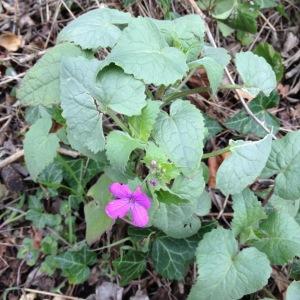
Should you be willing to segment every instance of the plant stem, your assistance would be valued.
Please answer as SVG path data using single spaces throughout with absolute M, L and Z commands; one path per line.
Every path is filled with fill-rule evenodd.
M 113 247 L 126 242 L 131 240 L 131 238 L 129 237 L 122 239 L 116 242 L 109 245 L 94 249 L 90 249 L 93 251 L 98 251 Z
M 227 147 L 214 151 L 207 153 L 203 154 L 202 159 L 206 159 L 208 158 L 217 156 L 230 151 L 231 147 L 232 146 L 227 146 Z
M 119 117 L 111 110 L 107 108 L 106 111 L 106 112 L 113 120 L 117 126 L 118 126 L 124 131 L 129 133 L 129 129 L 127 127 Z

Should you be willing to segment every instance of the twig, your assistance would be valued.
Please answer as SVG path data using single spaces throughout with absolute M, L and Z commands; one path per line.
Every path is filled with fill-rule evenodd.
M 23 150 L 19 150 L 13 154 L 2 161 L 0 163 L 0 169 L 1 169 L 19 159 L 24 156 L 24 150 L 22 149 Z M 81 155 L 79 154 L 81 153 L 71 150 L 60 147 L 58 150 L 59 153 L 63 155 L 69 156 L 75 158 Z
M 243 106 L 248 114 L 248 115 L 252 117 L 254 121 L 264 129 L 267 133 L 271 134 L 273 139 L 277 139 L 270 129 L 260 120 L 257 118 L 249 108 L 246 102 L 242 96 L 237 89 L 234 89 Z M 213 47 L 217 48 L 214 38 L 206 22 L 205 21 L 206 17 L 198 6 L 194 0 L 185 0 L 188 1 L 198 15 L 203 19 L 205 26 L 207 36 L 209 41 Z M 225 72 L 231 84 L 235 84 L 235 83 L 227 67 L 225 67 Z
M 57 297 L 66 299 L 75 300 L 85 300 L 82 298 L 74 297 L 70 296 L 66 296 L 66 295 L 59 294 L 43 291 L 33 289 L 25 288 L 21 290 L 24 290 L 22 291 L 33 293 L 44 295 L 45 295 L 53 297 Z

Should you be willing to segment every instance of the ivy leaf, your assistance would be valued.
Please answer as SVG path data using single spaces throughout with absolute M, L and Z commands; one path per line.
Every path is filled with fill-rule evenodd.
M 251 52 L 241 52 L 236 55 L 236 66 L 239 73 L 244 83 L 247 87 L 246 89 L 251 95 L 256 96 L 262 91 L 267 97 L 276 87 L 277 83 L 275 74 L 271 67 L 264 58 L 256 55 Z
M 49 106 L 60 103 L 60 85 L 59 81 L 60 67 L 62 57 L 76 57 L 83 54 L 81 49 L 70 43 L 65 43 L 56 46 L 48 50 L 45 54 L 26 74 L 21 83 L 21 86 L 17 90 L 17 97 L 23 105 L 38 105 Z
M 49 255 L 55 255 L 57 253 L 58 245 L 57 241 L 51 236 L 47 236 L 43 238 L 41 242 L 41 250 L 44 254 Z
M 206 141 L 214 137 L 220 132 L 222 131 L 222 126 L 216 120 L 205 114 L 203 114 L 205 127 L 207 130 L 206 134 L 205 135 L 205 139 Z
M 197 58 L 203 44 L 205 29 L 203 21 L 200 16 L 193 14 L 195 15 L 188 15 L 171 20 L 153 20 L 158 27 L 160 31 L 165 37 L 169 45 L 177 48 L 187 55 L 187 62 Z
M 257 25 L 256 18 L 258 15 L 257 11 L 251 7 L 251 5 L 247 3 L 238 3 L 231 12 L 230 16 L 224 20 L 220 20 L 230 27 L 234 29 L 246 32 L 253 33 L 253 34 L 257 32 Z M 224 0 L 224 3 L 228 1 Z
M 130 22 L 132 18 L 129 13 L 125 13 L 118 10 L 106 8 L 100 8 L 88 12 L 80 16 L 68 24 L 58 35 L 58 42 L 66 41 L 73 42 L 85 49 L 91 49 L 96 50 L 101 47 L 105 48 L 108 47 L 113 47 L 119 38 L 122 32 L 118 25 L 123 26 Z
M 196 252 L 196 256 L 199 272 L 198 280 L 191 290 L 188 300 L 208 300 L 219 299 L 226 300 L 239 299 L 248 294 L 253 293 L 264 287 L 267 283 L 271 273 L 271 268 L 268 260 L 265 254 L 253 247 L 244 249 L 239 252 L 238 243 L 235 239 L 232 231 L 221 228 L 217 228 L 206 234 L 200 242 Z
M 276 211 L 269 215 L 267 219 L 261 223 L 260 228 L 260 239 L 253 242 L 254 246 L 261 251 L 267 254 L 272 264 L 284 264 L 290 261 L 294 256 L 300 256 L 300 227 L 298 223 L 288 214 L 284 212 L 276 212 Z
M 131 137 L 126 133 L 119 131 L 115 130 L 110 132 L 107 138 L 106 153 L 108 159 L 111 163 L 112 167 L 124 172 L 130 155 L 132 151 L 138 148 L 142 149 L 144 148 L 144 144 L 137 140 Z
M 93 198 L 94 200 L 84 205 L 84 209 L 86 225 L 86 239 L 88 244 L 91 244 L 99 240 L 103 233 L 111 227 L 113 223 L 112 219 L 107 216 L 105 212 L 105 205 L 111 200 L 111 196 L 109 192 L 109 186 L 112 182 L 106 175 L 102 175 L 94 185 L 88 191 L 87 195 Z
M 212 15 L 214 18 L 223 20 L 228 18 L 230 15 L 232 11 L 237 5 L 237 1 L 235 0 L 218 0 L 220 1 L 216 1 L 212 14 Z
M 300 281 L 293 281 L 289 286 L 286 293 L 286 300 L 297 300 L 299 299 L 300 291 Z
M 51 188 L 55 189 L 59 187 L 63 179 L 63 172 L 58 162 L 54 161 L 45 168 L 40 174 L 37 179 L 38 182 Z
M 159 108 L 161 104 L 161 102 L 148 100 L 147 104 L 142 110 L 141 114 L 138 116 L 134 116 L 129 118 L 128 121 L 129 127 L 131 132 L 133 136 L 141 140 L 142 141 L 147 142 L 149 138 L 156 120 L 159 112 Z
M 50 128 L 51 130 L 52 122 L 50 118 L 44 118 L 36 121 L 31 127 L 25 136 L 24 143 L 24 152 L 26 165 L 31 176 L 34 181 L 36 180 L 38 175 L 53 161 L 56 155 L 59 144 L 59 140 L 55 133 L 49 133 Z
M 240 235 L 241 243 L 245 243 L 246 240 L 252 236 L 253 229 L 258 229 L 259 221 L 267 217 L 265 213 L 263 208 L 257 198 L 251 190 L 245 189 L 242 193 L 233 195 L 233 206 L 234 214 L 232 222 L 232 229 L 235 235 L 235 236 Z
M 156 141 L 167 155 L 185 174 L 189 175 L 199 169 L 201 158 L 203 151 L 203 142 L 205 129 L 204 128 L 203 118 L 199 110 L 193 105 L 186 101 L 177 100 L 170 106 L 170 116 L 165 112 L 161 112 L 155 124 L 154 136 Z
M 300 198 L 300 186 L 298 178 L 299 178 L 300 162 L 300 130 L 295 132 L 291 132 L 281 139 L 273 142 L 272 147 L 271 153 L 267 162 L 266 167 L 264 171 L 265 175 L 272 176 L 277 174 L 275 181 L 275 187 L 274 192 L 279 196 L 284 199 L 292 200 L 296 200 Z
M 137 115 L 141 114 L 141 110 L 146 104 L 145 86 L 142 81 L 136 79 L 132 76 L 124 73 L 122 69 L 118 67 L 114 66 L 108 66 L 98 74 L 97 79 L 97 85 L 102 88 L 97 92 L 96 98 L 99 102 L 117 112 L 128 116 Z
M 279 104 L 279 97 L 276 92 L 272 92 L 268 98 L 261 93 L 254 99 L 249 103 L 249 108 L 254 114 L 258 119 L 265 123 L 268 127 L 272 129 L 273 134 L 277 133 L 279 129 L 280 123 L 277 118 L 267 111 L 267 109 L 275 107 Z M 266 131 L 249 116 L 244 109 L 239 112 L 230 118 L 225 122 L 226 127 L 230 129 L 235 130 L 240 133 L 245 135 L 250 134 L 254 134 L 259 137 L 263 137 L 266 135 Z
M 79 250 L 71 251 L 67 251 L 58 256 L 53 257 L 57 268 L 61 269 L 64 276 L 68 278 L 69 282 L 72 284 L 78 284 L 82 283 L 87 280 L 90 274 L 90 270 L 89 267 L 97 262 L 97 258 L 95 253 L 91 251 L 85 246 Z
M 163 84 L 167 85 L 172 84 L 183 77 L 186 73 L 188 69 L 185 56 L 182 52 L 175 48 L 169 46 L 153 21 L 149 18 L 143 18 L 139 17 L 132 20 L 126 29 L 125 28 L 120 38 L 107 59 L 107 63 L 112 62 L 123 68 L 126 73 L 131 74 L 138 79 L 142 79 L 145 83 L 159 85 Z
M 172 238 L 165 236 L 160 236 L 153 241 L 151 252 L 151 256 L 154 266 L 155 271 L 157 272 L 165 278 L 171 280 L 183 280 L 188 270 L 189 265 L 193 260 L 197 242 L 187 239 L 178 239 Z
M 189 68 L 192 69 L 202 66 L 205 68 L 210 84 L 211 89 L 214 95 L 215 94 L 216 94 L 218 88 L 221 82 L 223 77 L 224 69 L 221 65 L 212 58 L 210 57 L 206 57 L 199 59 L 190 63 L 189 64 Z
M 46 227 L 47 226 L 56 228 L 54 227 L 56 227 L 60 225 L 61 221 L 61 217 L 59 214 L 55 214 L 45 213 L 41 211 L 33 209 L 29 209 L 26 215 L 26 220 L 28 220 L 32 222 L 32 225 L 39 229 L 42 229 Z
M 145 255 L 141 252 L 135 251 L 130 251 L 123 255 L 119 258 L 113 261 L 113 265 L 117 273 L 117 274 L 121 276 L 121 280 L 120 283 L 122 286 L 126 285 L 132 281 L 133 280 L 137 279 L 143 274 L 146 269 L 146 259 Z
M 264 139 L 254 142 L 232 141 L 231 144 L 231 154 L 227 159 L 226 158 L 218 169 L 216 181 L 218 187 L 224 195 L 240 193 L 242 190 L 255 181 L 265 166 L 271 150 L 272 139 L 271 135 L 267 135 Z
M 104 149 L 105 141 L 102 126 L 102 114 L 98 109 L 96 100 L 94 98 L 95 94 L 99 91 L 99 87 L 96 84 L 96 77 L 97 71 L 101 63 L 95 59 L 91 60 L 80 58 L 74 59 L 64 59 L 62 63 L 61 74 L 61 105 L 63 109 L 63 115 L 67 122 L 69 132 L 72 134 L 73 139 L 87 148 L 94 153 L 96 153 Z
M 284 67 L 280 53 L 275 50 L 270 44 L 266 43 L 259 43 L 256 47 L 253 52 L 257 55 L 262 57 L 272 66 L 274 73 L 275 71 L 276 78 L 278 82 L 282 79 L 284 71 Z
M 171 237 L 179 239 L 189 237 L 195 234 L 200 229 L 201 225 L 200 219 L 195 215 L 195 204 L 183 204 L 179 205 L 173 204 L 167 204 L 160 202 L 158 208 L 152 212 L 151 221 L 152 225 L 163 231 L 167 235 Z

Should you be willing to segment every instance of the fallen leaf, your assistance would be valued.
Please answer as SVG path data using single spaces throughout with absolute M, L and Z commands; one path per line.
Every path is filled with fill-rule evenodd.
M 36 294 L 32 293 L 27 293 L 29 294 L 23 294 L 20 298 L 19 300 L 34 300 L 36 298 Z
M 103 282 L 101 285 L 96 288 L 96 295 L 95 299 L 98 300 L 122 300 L 123 288 L 122 288 L 116 284 L 109 282 Z
M 280 95 L 284 98 L 286 98 L 287 97 L 289 93 L 290 87 L 289 85 L 284 85 L 280 83 L 279 83 L 277 88 Z
M 250 101 L 255 98 L 255 97 L 246 91 L 242 89 L 236 89 L 237 94 L 241 96 L 243 98 Z
M 209 174 L 208 186 L 211 188 L 215 188 L 216 186 L 216 177 L 217 171 L 221 163 L 220 157 L 216 156 L 208 158 L 208 162 Z
M 18 50 L 21 47 L 22 43 L 22 39 L 21 37 L 16 35 L 13 33 L 8 32 L 0 35 L 0 46 L 4 48 L 8 51 L 9 51 L 13 52 Z

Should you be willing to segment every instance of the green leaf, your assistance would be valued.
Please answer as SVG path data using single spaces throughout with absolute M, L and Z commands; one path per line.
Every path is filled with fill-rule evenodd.
M 145 254 L 142 253 L 137 251 L 130 251 L 128 252 L 117 259 L 113 261 L 113 265 L 117 273 L 117 274 L 121 276 L 121 280 L 120 283 L 122 286 L 126 285 L 132 281 L 133 280 L 137 279 L 143 274 L 146 269 L 146 259 Z
M 107 8 L 100 8 L 88 12 L 80 16 L 68 24 L 58 35 L 58 42 L 66 41 L 73 42 L 78 45 L 79 45 L 84 49 L 91 49 L 95 50 L 101 47 L 105 48 L 108 47 L 113 47 L 118 40 L 122 32 L 119 27 L 123 26 L 130 22 L 132 18 L 129 13 L 125 13 L 118 10 Z
M 152 245 L 151 256 L 153 263 L 155 271 L 157 272 L 165 278 L 171 280 L 183 280 L 188 270 L 189 265 L 192 261 L 194 257 L 194 253 L 196 248 L 197 242 L 186 239 L 179 239 L 171 238 L 166 236 L 162 236 L 155 239 Z
M 220 1 L 216 1 L 216 5 L 214 7 L 212 14 L 213 17 L 217 19 L 223 19 L 221 20 L 227 19 L 230 15 L 232 11 L 237 5 L 237 1 L 235 0 L 218 0 Z
M 18 259 L 23 259 L 25 260 L 27 265 L 30 266 L 34 266 L 36 263 L 39 257 L 40 252 L 39 251 L 39 250 L 34 247 L 34 242 L 32 239 L 28 238 L 24 238 L 23 243 L 22 241 L 22 246 L 19 248 L 17 256 Z
M 29 209 L 27 213 L 25 219 L 31 221 L 33 226 L 39 229 L 42 229 L 46 227 L 47 226 L 54 228 L 60 225 L 61 221 L 61 216 L 57 214 L 44 213 L 44 212 L 37 210 L 33 209 Z
M 202 169 L 199 169 L 196 173 L 191 176 L 188 176 L 180 175 L 176 177 L 172 186 L 172 192 L 173 192 L 183 199 L 187 199 L 191 202 L 196 202 L 201 196 L 203 192 L 205 185 Z
M 295 132 L 291 132 L 281 139 L 274 141 L 272 145 L 272 149 L 264 172 L 268 177 L 277 174 L 275 181 L 275 187 L 274 192 L 283 199 L 294 200 L 300 199 L 300 186 L 299 182 L 300 168 L 300 130 Z
M 128 160 L 130 155 L 132 151 L 138 148 L 143 150 L 144 146 L 143 143 L 131 137 L 126 133 L 119 131 L 115 130 L 110 132 L 107 138 L 106 153 L 107 157 L 111 164 L 113 168 L 115 168 L 121 171 L 125 171 Z
M 251 4 L 245 3 L 239 3 L 231 12 L 230 16 L 224 20 L 220 20 L 230 27 L 234 29 L 243 31 L 255 34 L 257 30 L 257 24 L 256 17 L 258 16 L 258 12 L 254 9 L 251 6 Z
M 81 55 L 84 53 L 77 47 L 70 43 L 65 43 L 56 46 L 48 50 L 44 56 L 27 72 L 21 83 L 21 85 L 17 91 L 17 97 L 23 105 L 38 105 L 49 106 L 60 103 L 60 87 L 59 78 L 61 61 L 63 57 L 76 57 Z
M 263 208 L 254 193 L 250 189 L 245 189 L 242 193 L 236 194 L 232 197 L 233 199 L 233 206 L 234 214 L 232 222 L 232 229 L 235 235 L 235 236 L 240 235 L 241 243 L 245 243 L 246 240 L 251 237 L 253 230 L 258 228 L 259 222 L 261 220 L 267 218 Z
M 71 251 L 67 251 L 58 256 L 55 256 L 54 259 L 57 268 L 61 269 L 64 276 L 68 278 L 69 282 L 72 284 L 78 284 L 82 283 L 87 280 L 90 274 L 90 270 L 89 267 L 97 262 L 97 258 L 95 253 L 91 251 L 85 246 L 79 250 Z
M 296 200 L 290 200 L 284 199 L 273 193 L 267 204 L 267 207 L 265 208 L 270 208 L 270 207 L 278 211 L 282 211 L 288 213 L 290 216 L 295 217 L 296 217 L 300 207 L 300 199 Z
M 37 178 L 37 177 L 54 159 L 56 155 L 59 144 L 59 140 L 55 133 L 49 133 L 50 128 L 51 130 L 52 122 L 50 118 L 44 118 L 36 121 L 36 123 L 31 126 L 30 130 L 26 133 L 24 141 L 24 152 L 26 165 L 29 172 L 34 182 Z
M 178 205 L 183 204 L 189 202 L 183 198 L 180 197 L 167 188 L 164 189 L 166 190 L 161 189 L 155 192 L 156 195 L 160 202 L 167 204 L 174 204 Z
M 170 106 L 170 116 L 165 112 L 161 112 L 155 125 L 154 136 L 156 141 L 167 155 L 185 174 L 190 175 L 200 167 L 201 158 L 203 151 L 204 127 L 203 118 L 199 110 L 193 105 L 186 101 L 177 100 Z
M 230 149 L 232 153 L 228 158 L 223 161 L 217 172 L 217 179 L 216 177 L 217 187 L 226 195 L 240 193 L 242 190 L 255 181 L 265 166 L 271 150 L 272 139 L 271 135 L 267 135 L 264 139 L 254 142 L 231 141 Z
M 54 161 L 54 162 L 47 166 L 40 174 L 37 179 L 38 182 L 51 188 L 58 188 L 63 179 L 63 171 L 61 167 L 58 162 Z
M 134 116 L 129 118 L 128 121 L 129 127 L 131 132 L 134 137 L 139 139 L 142 141 L 147 142 L 149 138 L 156 120 L 159 112 L 159 108 L 161 104 L 161 102 L 148 100 L 147 104 L 142 110 L 141 114 L 138 116 Z
M 42 239 L 41 244 L 41 250 L 44 254 L 49 255 L 55 255 L 57 253 L 58 245 L 57 241 L 52 237 L 50 236 L 46 236 L 46 237 Z
M 243 81 L 247 88 L 246 89 L 252 96 L 257 96 L 261 90 L 267 97 L 275 89 L 277 84 L 275 74 L 271 67 L 264 58 L 256 55 L 251 52 L 241 52 L 236 55 L 236 66 L 239 73 Z
M 206 44 L 203 48 L 203 56 L 208 57 L 213 59 L 220 65 L 224 68 L 227 66 L 230 61 L 231 58 L 226 49 L 220 47 L 216 48 L 211 46 L 206 46 Z M 228 0 L 224 0 L 226 1 Z
M 208 214 L 210 212 L 212 204 L 211 199 L 209 194 L 205 189 L 200 196 L 196 203 L 196 209 L 195 213 L 199 216 L 204 216 Z
M 39 119 L 44 117 L 45 118 L 51 118 L 51 108 L 45 107 L 41 105 L 37 105 L 35 106 L 31 106 L 26 108 L 25 113 L 25 118 L 26 122 L 30 125 L 32 125 Z
M 219 133 L 221 132 L 223 128 L 222 127 L 216 120 L 205 114 L 203 114 L 205 127 L 207 129 L 207 133 L 205 135 L 205 139 L 206 141 L 214 137 Z
M 93 198 L 94 200 L 84 205 L 84 209 L 86 225 L 86 239 L 88 244 L 91 244 L 99 240 L 103 233 L 111 227 L 113 223 L 112 219 L 107 216 L 105 212 L 105 205 L 111 200 L 111 196 L 109 192 L 109 186 L 112 182 L 106 175 L 102 175 L 94 185 L 88 191 L 87 195 Z
M 217 228 L 206 234 L 200 242 L 196 252 L 196 256 L 199 272 L 198 280 L 191 290 L 188 300 L 210 300 L 219 299 L 226 300 L 239 299 L 246 295 L 257 291 L 264 287 L 267 283 L 271 273 L 271 268 L 268 260 L 265 254 L 252 247 L 239 251 L 238 244 L 234 237 L 233 232 L 222 228 Z
M 259 240 L 253 242 L 253 245 L 261 251 L 267 254 L 272 264 L 284 264 L 288 262 L 293 258 L 300 255 L 300 227 L 298 223 L 288 214 L 284 212 L 276 212 L 276 211 L 269 215 L 267 219 L 261 223 L 260 227 L 261 235 Z
M 203 21 L 200 16 L 195 14 L 193 15 L 188 15 L 174 19 L 176 20 L 169 21 L 171 20 L 153 20 L 158 27 L 161 33 L 164 35 L 170 46 L 175 47 L 179 49 L 186 54 L 188 62 L 197 58 L 200 52 L 203 42 L 204 37 L 205 29 Z
M 300 281 L 293 281 L 289 286 L 286 293 L 286 300 L 299 300 L 300 290 Z
M 202 66 L 205 68 L 210 84 L 213 94 L 216 94 L 218 88 L 223 78 L 224 69 L 222 65 L 221 65 L 211 57 L 205 57 L 191 62 L 190 64 L 189 62 L 189 68 L 192 69 Z
M 185 59 L 185 55 L 177 49 L 169 46 L 153 21 L 149 18 L 144 18 L 138 17 L 130 22 L 127 28 L 124 29 L 123 33 L 107 59 L 107 63 L 112 62 L 123 68 L 126 73 L 132 74 L 138 79 L 142 79 L 145 83 L 158 85 L 162 84 L 169 85 L 182 78 L 186 73 L 188 69 Z
M 97 71 L 101 63 L 95 59 L 89 60 L 81 57 L 76 59 L 69 58 L 63 60 L 61 70 L 61 105 L 63 109 L 63 115 L 67 122 L 69 132 L 71 133 L 74 140 L 86 147 L 91 151 L 95 153 L 104 149 L 105 141 L 102 126 L 102 114 L 98 109 L 96 100 L 94 98 L 100 88 L 96 84 L 96 77 Z
M 200 219 L 195 215 L 195 204 L 185 204 L 179 205 L 171 204 L 167 204 L 160 202 L 159 207 L 152 212 L 151 221 L 152 225 L 163 231 L 167 235 L 176 239 L 184 238 L 189 237 L 195 234 L 200 229 L 201 225 Z
M 273 69 L 275 73 L 277 81 L 279 81 L 282 79 L 284 71 L 284 67 L 283 63 L 282 58 L 279 52 L 276 51 L 270 44 L 266 43 L 261 43 L 256 46 L 256 47 L 253 52 L 259 56 L 263 57 L 270 64 Z
M 137 115 L 141 114 L 141 109 L 148 103 L 144 100 L 146 99 L 145 90 L 145 86 L 142 81 L 136 79 L 132 76 L 124 73 L 122 69 L 118 67 L 114 66 L 110 66 L 103 69 L 97 77 L 97 85 L 99 88 L 96 95 L 97 101 L 106 106 L 119 113 L 124 114 L 128 116 Z
M 261 93 L 254 99 L 248 104 L 249 108 L 258 119 L 263 122 L 267 127 L 272 129 L 273 134 L 277 133 L 279 129 L 280 123 L 277 118 L 267 111 L 267 109 L 275 107 L 279 104 L 279 97 L 276 92 L 272 92 L 268 98 Z M 244 109 L 239 112 L 230 118 L 225 122 L 226 127 L 230 129 L 235 130 L 240 133 L 245 135 L 250 134 L 254 134 L 259 137 L 263 137 L 266 135 L 266 131 L 258 124 L 254 121 L 252 117 L 248 115 Z

